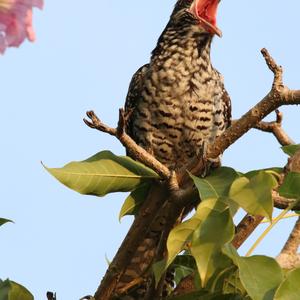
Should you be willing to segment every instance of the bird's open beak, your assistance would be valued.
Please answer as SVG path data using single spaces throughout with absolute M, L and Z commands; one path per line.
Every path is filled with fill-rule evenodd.
M 223 36 L 221 31 L 216 25 L 216 18 L 218 5 L 220 1 L 221 0 L 194 0 L 191 5 L 190 9 L 189 10 L 199 21 L 202 26 L 209 32 L 218 35 L 219 37 Z

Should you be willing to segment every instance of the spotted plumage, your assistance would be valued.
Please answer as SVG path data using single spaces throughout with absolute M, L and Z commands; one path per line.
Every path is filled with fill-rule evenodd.
M 180 9 L 187 1 L 183 2 L 176 7 L 166 28 L 159 39 L 156 47 L 153 51 L 150 63 L 139 69 L 132 79 L 127 98 L 125 108 L 133 110 L 128 127 L 128 132 L 137 143 L 146 149 L 158 159 L 172 169 L 177 169 L 187 163 L 190 158 L 202 152 L 204 146 L 211 143 L 230 125 L 230 100 L 224 88 L 222 76 L 213 68 L 210 58 L 210 51 L 212 35 L 202 30 L 194 17 L 184 9 Z
M 136 142 L 169 168 L 175 170 L 185 165 L 191 158 L 204 153 L 207 145 L 211 144 L 230 124 L 231 116 L 231 109 L 230 100 L 224 86 L 222 77 L 218 71 L 213 68 L 210 58 L 210 52 L 213 35 L 209 30 L 199 25 L 199 20 L 188 10 L 195 1 L 199 4 L 202 0 L 178 0 L 169 21 L 161 36 L 153 52 L 149 63 L 141 67 L 134 75 L 130 84 L 125 106 L 125 111 L 131 111 L 127 126 L 127 132 Z M 142 241 L 128 268 L 121 277 L 117 289 L 121 290 L 125 287 L 134 279 L 144 276 L 155 255 L 155 250 L 160 237 L 158 232 L 149 232 L 146 239 Z M 135 296 L 121 299 L 141 299 L 136 294 Z

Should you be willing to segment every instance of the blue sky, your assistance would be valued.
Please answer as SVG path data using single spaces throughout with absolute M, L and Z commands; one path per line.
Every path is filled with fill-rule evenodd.
M 46 0 L 44 11 L 34 11 L 34 22 L 38 39 L 35 44 L 25 43 L 18 49 L 10 49 L 0 59 L 1 79 L 1 167 L 0 216 L 12 219 L 16 222 L 0 229 L 1 250 L 0 261 L 0 278 L 10 278 L 27 286 L 38 299 L 45 299 L 46 290 L 56 291 L 60 300 L 77 299 L 95 291 L 106 268 L 105 254 L 111 260 L 132 221 L 129 217 L 118 223 L 118 213 L 124 199 L 124 194 L 111 195 L 104 198 L 81 196 L 59 184 L 41 167 L 40 160 L 50 167 L 59 167 L 72 160 L 82 160 L 103 149 L 109 149 L 118 154 L 125 153 L 119 143 L 113 138 L 89 129 L 81 122 L 86 110 L 94 109 L 105 122 L 113 126 L 117 123 L 118 110 L 123 104 L 131 76 L 138 67 L 149 61 L 149 55 L 171 12 L 175 0 L 145 0 L 118 1 L 88 0 L 83 2 Z M 300 2 L 292 0 L 282 1 L 265 0 L 223 1 L 219 9 L 218 23 L 223 32 L 223 39 L 216 38 L 213 45 L 212 58 L 215 66 L 224 75 L 226 86 L 232 98 L 234 118 L 239 117 L 267 93 L 272 83 L 272 75 L 267 68 L 260 54 L 260 49 L 265 46 L 285 69 L 285 83 L 292 88 L 300 88 L 299 74 L 300 64 L 299 58 L 300 44 L 298 37 Z M 240 140 L 224 154 L 223 164 L 243 171 L 259 168 L 285 165 L 286 159 L 272 135 L 252 131 Z M 282 221 L 258 248 L 256 252 L 275 256 L 279 252 L 287 231 L 292 225 L 293 221 Z M 298 106 L 283 108 L 285 129 L 295 141 L 300 141 Z M 252 239 L 240 252 L 245 252 L 253 242 Z

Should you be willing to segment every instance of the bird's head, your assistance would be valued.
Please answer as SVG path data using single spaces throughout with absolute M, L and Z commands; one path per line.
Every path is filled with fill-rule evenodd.
M 203 31 L 209 33 L 213 35 L 215 34 L 221 37 L 223 32 L 219 29 L 216 24 L 216 18 L 218 5 L 221 0 L 178 0 L 176 4 L 172 15 L 174 16 L 176 20 L 180 22 L 188 19 L 194 23 L 192 24 L 197 24 Z

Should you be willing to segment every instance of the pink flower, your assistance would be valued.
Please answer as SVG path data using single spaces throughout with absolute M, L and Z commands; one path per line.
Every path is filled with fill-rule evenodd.
M 4 53 L 7 47 L 18 47 L 27 37 L 29 41 L 35 41 L 35 36 L 34 31 L 32 25 L 32 7 L 37 7 L 42 9 L 43 5 L 43 0 L 0 0 L 0 53 Z

